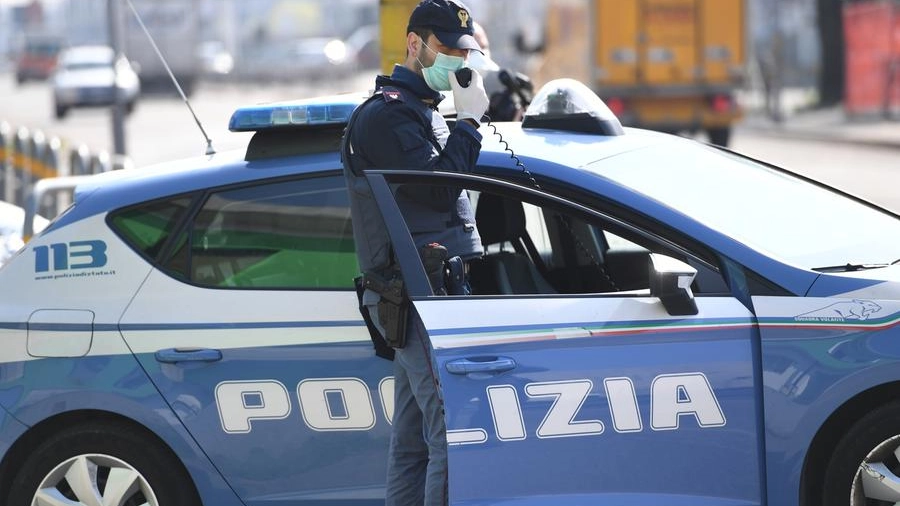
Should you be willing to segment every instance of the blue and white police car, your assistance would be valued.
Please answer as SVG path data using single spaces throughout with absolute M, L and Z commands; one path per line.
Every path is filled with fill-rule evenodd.
M 550 82 L 535 99 L 524 122 L 482 126 L 485 139 L 477 171 L 467 174 L 386 169 L 368 174 L 412 300 L 432 339 L 446 407 L 452 505 L 875 505 L 900 503 L 900 217 L 808 179 L 722 149 L 664 134 L 623 128 L 598 98 L 572 82 Z M 390 362 L 376 357 L 352 287 L 358 272 L 338 145 L 343 126 L 362 95 L 243 108 L 233 115 L 231 129 L 256 131 L 246 150 L 92 177 L 78 187 L 73 205 L 0 269 L 0 503 L 7 505 L 238 506 L 381 504 L 394 389 Z M 486 253 L 471 269 L 472 296 L 435 296 L 392 194 L 401 185 L 450 186 L 470 191 Z

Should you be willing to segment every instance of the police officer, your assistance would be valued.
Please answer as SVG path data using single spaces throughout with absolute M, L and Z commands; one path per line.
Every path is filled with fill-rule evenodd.
M 461 87 L 454 72 L 465 66 L 469 51 L 481 51 L 473 36 L 473 19 L 467 7 L 457 0 L 422 0 L 410 15 L 406 36 L 407 56 L 404 64 L 395 66 L 391 75 L 376 78 L 376 94 L 357 109 L 348 126 L 343 145 L 344 172 L 348 181 L 355 241 L 365 288 L 361 302 L 373 327 L 395 348 L 395 395 L 386 489 L 386 506 L 413 505 L 439 506 L 448 504 L 446 431 L 440 390 L 432 359 L 431 346 L 419 317 L 408 303 L 398 302 L 397 272 L 387 233 L 362 172 L 371 168 L 472 172 L 481 147 L 481 136 L 477 130 L 488 103 L 481 76 L 473 71 L 470 85 Z M 457 188 L 409 186 L 397 188 L 395 197 L 417 247 L 423 252 L 436 242 L 447 249 L 447 256 L 469 260 L 481 257 L 483 250 L 467 193 Z M 452 131 L 437 110 L 443 91 L 452 91 L 458 119 Z

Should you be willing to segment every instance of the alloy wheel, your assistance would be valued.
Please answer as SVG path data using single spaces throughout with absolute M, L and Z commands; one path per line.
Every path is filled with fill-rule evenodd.
M 31 506 L 160 506 L 147 480 L 134 467 L 117 458 L 100 454 L 84 454 L 70 458 L 56 466 L 41 482 L 33 498 Z
M 883 441 L 868 454 L 860 465 L 852 483 L 850 506 L 876 506 L 900 503 L 900 449 L 900 434 Z

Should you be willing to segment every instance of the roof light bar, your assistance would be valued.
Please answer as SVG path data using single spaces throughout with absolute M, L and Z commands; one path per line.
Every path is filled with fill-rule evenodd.
M 366 99 L 362 95 L 344 95 L 258 105 L 240 108 L 233 113 L 229 123 L 229 130 L 234 132 L 257 131 L 284 128 L 311 127 L 346 124 L 354 110 Z
M 573 79 L 558 79 L 549 82 L 540 89 L 528 108 L 523 118 L 522 129 L 546 129 L 611 136 L 623 135 L 624 131 L 619 120 L 599 97 L 585 85 Z

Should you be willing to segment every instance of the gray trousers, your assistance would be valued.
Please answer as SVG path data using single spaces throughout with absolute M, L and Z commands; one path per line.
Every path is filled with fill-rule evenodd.
M 397 350 L 394 362 L 395 393 L 392 433 L 389 451 L 386 491 L 386 506 L 446 506 L 448 502 L 448 479 L 446 431 L 442 399 L 433 367 L 432 349 L 422 322 L 415 310 L 411 308 L 407 328 L 407 342 L 404 348 Z

